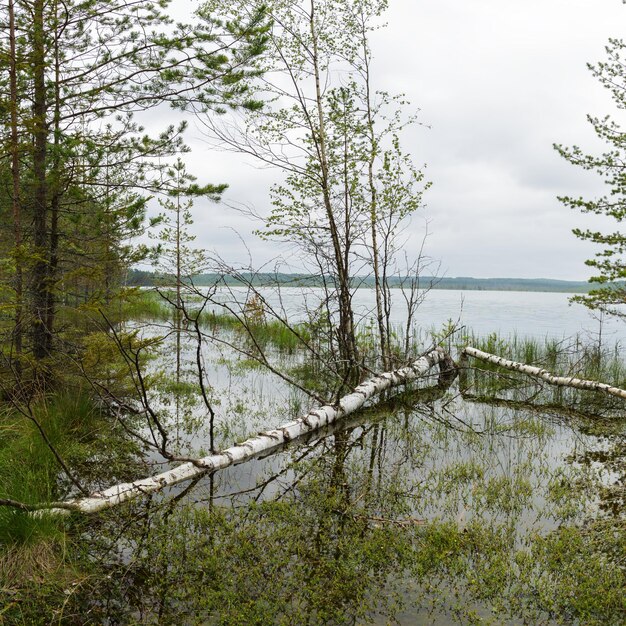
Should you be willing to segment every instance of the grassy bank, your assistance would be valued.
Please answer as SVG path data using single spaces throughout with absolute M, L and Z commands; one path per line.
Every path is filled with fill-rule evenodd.
M 0 497 L 9 498 L 28 504 L 45 503 L 62 497 L 72 489 L 68 479 L 60 474 L 59 464 L 50 447 L 46 444 L 33 420 L 9 408 L 0 419 Z M 32 407 L 33 416 L 40 424 L 51 444 L 64 461 L 71 466 L 83 461 L 92 450 L 92 445 L 97 422 L 102 418 L 87 395 L 79 392 L 75 395 L 61 392 L 48 402 L 40 402 Z M 30 543 L 57 532 L 57 524 L 45 516 L 38 517 L 3 506 L 0 510 L 0 543 Z
M 110 419 L 101 412 L 90 396 L 81 388 L 57 393 L 52 397 L 32 405 L 32 416 L 40 425 L 54 450 L 87 491 L 91 491 L 118 479 L 127 479 L 137 474 L 136 444 L 113 429 Z M 50 446 L 46 444 L 34 420 L 8 406 L 0 416 L 0 498 L 15 500 L 28 505 L 35 505 L 66 498 L 78 491 L 64 472 Z M 67 538 L 64 518 L 36 515 L 8 506 L 0 506 L 0 589 L 10 596 L 16 590 L 61 572 L 67 574 L 65 555 Z

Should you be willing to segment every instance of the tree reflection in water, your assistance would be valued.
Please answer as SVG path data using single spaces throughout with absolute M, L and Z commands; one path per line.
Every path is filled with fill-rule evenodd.
M 622 624 L 625 554 L 623 506 L 615 506 L 615 489 L 611 490 L 612 507 L 603 506 L 608 485 L 594 461 L 593 450 L 622 450 L 621 464 L 614 467 L 611 479 L 624 485 L 624 434 L 618 429 L 607 438 L 583 433 L 581 419 L 514 401 L 489 404 L 463 399 L 455 388 L 438 388 L 405 394 L 367 411 L 358 418 L 263 459 L 208 476 L 165 495 L 106 514 L 86 527 L 92 571 L 69 597 L 63 614 L 70 624 L 76 614 L 76 623 L 143 624 L 401 624 L 500 623 L 555 623 Z

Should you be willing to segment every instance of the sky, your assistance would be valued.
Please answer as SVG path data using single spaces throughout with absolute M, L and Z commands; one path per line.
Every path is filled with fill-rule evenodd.
M 440 262 L 439 274 L 447 276 L 552 278 L 585 281 L 593 272 L 583 262 L 594 254 L 595 246 L 577 239 L 570 231 L 575 227 L 600 227 L 607 224 L 601 217 L 581 215 L 558 202 L 557 195 L 594 196 L 604 191 L 600 178 L 564 162 L 552 144 L 577 145 L 594 153 L 603 150 L 586 119 L 587 114 L 602 116 L 616 112 L 608 92 L 593 77 L 586 64 L 602 60 L 608 37 L 621 37 L 626 30 L 626 6 L 615 0 L 389 0 L 387 27 L 372 38 L 375 87 L 394 93 L 404 93 L 418 112 L 421 124 L 401 138 L 417 164 L 426 163 L 425 176 L 433 184 L 424 197 L 426 207 L 411 223 L 408 241 L 409 251 L 418 249 L 427 227 L 426 254 Z M 216 252 L 229 261 L 247 264 L 249 254 L 254 265 L 272 264 L 279 253 L 297 270 L 297 259 L 288 250 L 260 240 L 251 233 L 259 226 L 228 206 L 245 204 L 262 214 L 269 210 L 269 188 L 279 175 L 239 155 L 218 152 L 203 138 L 201 128 L 191 121 L 188 139 L 193 151 L 187 158 L 189 169 L 203 182 L 227 182 L 230 186 L 221 204 L 196 204 L 193 208 L 195 245 Z

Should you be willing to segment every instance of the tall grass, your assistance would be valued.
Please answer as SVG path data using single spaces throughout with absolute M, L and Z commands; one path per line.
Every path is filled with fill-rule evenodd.
M 143 319 L 166 320 L 171 319 L 173 314 L 173 308 L 158 292 L 151 290 L 145 290 L 133 289 L 127 293 L 125 298 L 122 303 L 119 313 L 120 319 Z
M 0 418 L 0 497 L 16 500 L 28 504 L 35 504 L 55 500 L 67 494 L 69 486 L 54 455 L 41 436 L 33 421 L 14 411 L 7 410 Z M 88 396 L 82 393 L 60 393 L 47 402 L 41 402 L 33 407 L 33 414 L 41 425 L 50 441 L 67 464 L 83 459 L 89 449 L 88 445 L 97 411 Z M 34 516 L 26 512 L 7 507 L 0 507 L 0 544 L 34 543 L 43 539 L 58 536 L 58 521 L 46 516 Z
M 264 347 L 270 345 L 282 352 L 292 354 L 312 340 L 312 334 L 306 323 L 299 323 L 288 325 L 279 320 L 271 319 L 247 320 L 245 324 L 241 319 L 229 313 L 223 313 L 208 311 L 201 316 L 201 323 L 215 330 L 219 329 L 236 331 L 242 339 L 253 337 L 255 342 Z
M 493 333 L 485 337 L 469 333 L 459 340 L 458 348 L 469 345 L 510 360 L 540 367 L 558 376 L 573 377 L 603 382 L 626 389 L 626 364 L 622 358 L 619 344 L 609 347 L 602 347 L 584 340 L 579 336 L 560 340 L 548 337 L 541 339 L 513 335 L 506 337 Z M 527 376 L 484 362 L 471 359 L 466 363 L 470 366 L 464 373 L 463 385 L 474 393 L 487 394 L 500 394 L 513 399 L 532 397 L 545 402 L 575 405 L 590 411 L 607 410 L 620 407 L 622 403 L 619 399 L 609 397 L 599 392 L 583 391 L 571 388 L 555 387 L 535 381 Z

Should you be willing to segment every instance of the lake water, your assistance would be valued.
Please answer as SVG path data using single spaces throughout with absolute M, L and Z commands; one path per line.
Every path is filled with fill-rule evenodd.
M 429 386 L 382 400 L 321 432 L 314 433 L 268 455 L 171 488 L 151 500 L 137 500 L 130 505 L 130 523 L 120 535 L 120 525 L 127 524 L 123 508 L 116 512 L 122 519 L 95 533 L 105 552 L 107 609 L 105 624 L 137 623 L 190 624 L 347 624 L 461 626 L 468 624 L 620 625 L 619 602 L 610 595 L 623 587 L 624 542 L 623 536 L 626 434 L 620 406 L 610 413 L 584 393 L 563 397 L 527 378 L 492 377 L 505 387 L 489 387 L 490 373 L 470 371 L 468 387 L 458 379 L 449 386 Z M 220 449 L 307 413 L 316 403 L 233 347 L 243 334 L 218 328 L 203 347 L 204 369 L 216 415 L 216 447 Z M 476 333 L 561 338 L 578 334 L 596 341 L 599 324 L 581 305 L 568 305 L 568 294 L 460 291 L 432 291 L 418 309 L 416 323 L 422 328 L 440 328 L 451 318 Z M 178 455 L 198 457 L 207 451 L 207 414 L 192 392 L 177 405 L 167 385 L 154 406 L 172 434 L 171 444 Z M 312 308 L 321 298 L 321 290 L 288 288 L 277 290 L 259 289 L 266 302 L 294 321 L 305 317 L 304 300 Z M 372 315 L 374 291 L 365 289 L 356 291 L 353 304 L 362 322 Z M 192 333 L 183 341 L 184 378 L 193 383 L 196 358 Z M 301 360 L 299 355 L 269 349 L 273 364 L 289 373 Z M 174 348 L 171 334 L 159 358 L 151 363 L 171 378 Z M 624 342 L 626 334 L 618 320 L 604 320 L 602 332 L 607 342 Z M 218 296 L 239 306 L 248 299 L 245 289 L 223 289 Z M 156 453 L 148 457 L 154 474 L 168 464 Z M 105 603 L 98 596 L 85 600 L 91 611 Z M 393 323 L 405 321 L 401 307 L 393 309 Z
M 504 336 L 515 334 L 540 339 L 545 337 L 560 338 L 577 336 L 596 343 L 601 326 L 603 342 L 626 344 L 626 322 L 606 315 L 601 322 L 598 314 L 577 303 L 570 303 L 571 294 L 538 292 L 433 290 L 427 294 L 417 311 L 415 318 L 416 324 L 423 329 L 440 329 L 449 320 L 456 322 L 477 334 L 484 335 L 495 332 Z M 323 297 L 322 289 L 283 287 L 279 290 L 267 287 L 257 289 L 268 303 L 291 319 L 299 320 L 305 318 L 304 307 L 315 308 Z M 354 309 L 360 319 L 372 318 L 375 308 L 375 294 L 373 289 L 356 289 L 353 299 Z M 392 290 L 392 323 L 403 325 L 406 321 L 406 310 L 400 290 Z M 247 292 L 244 288 L 231 288 L 217 293 L 225 300 L 245 301 Z

